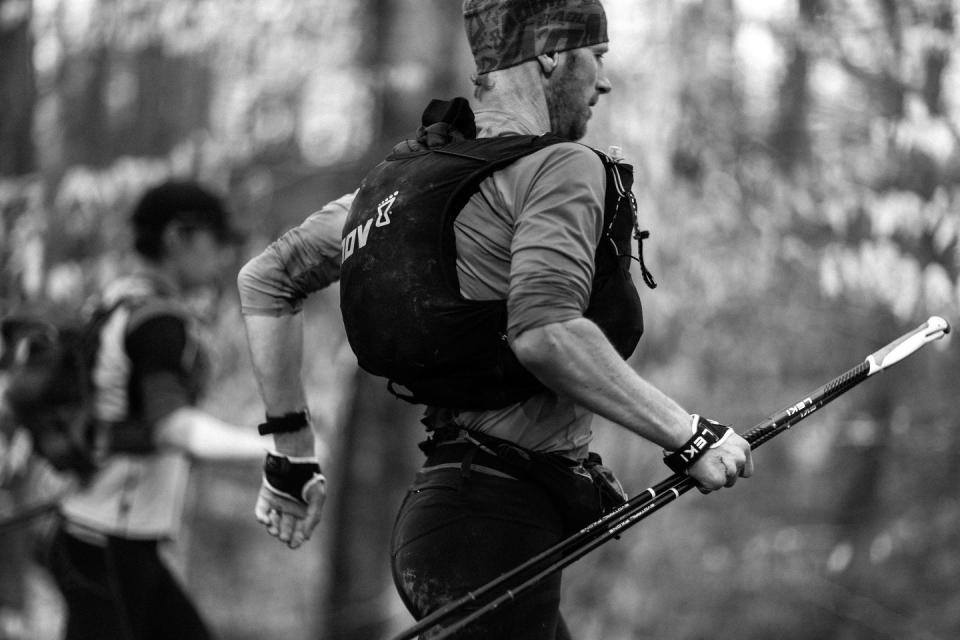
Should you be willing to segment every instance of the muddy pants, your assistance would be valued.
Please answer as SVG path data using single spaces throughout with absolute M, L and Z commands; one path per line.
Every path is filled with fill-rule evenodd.
M 392 548 L 392 566 L 395 583 L 408 609 L 418 619 L 452 600 L 457 599 L 560 541 L 563 535 L 563 525 L 560 514 L 547 494 L 534 484 L 485 471 L 481 465 L 464 471 L 461 464 L 436 465 L 429 459 L 402 503 L 394 529 Z M 502 640 L 569 640 L 569 634 L 559 612 L 561 576 L 559 572 L 542 581 L 512 603 L 504 604 L 455 635 L 458 640 L 496 638 Z

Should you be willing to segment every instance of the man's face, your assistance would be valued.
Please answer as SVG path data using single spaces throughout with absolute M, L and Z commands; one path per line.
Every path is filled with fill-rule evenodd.
M 603 71 L 602 56 L 608 51 L 608 45 L 604 43 L 567 51 L 561 54 L 560 61 L 547 86 L 546 97 L 552 133 L 570 140 L 579 140 L 585 136 L 588 121 L 591 116 L 591 109 L 597 102 L 601 94 L 609 93 L 611 89 L 610 83 Z
M 187 290 L 214 285 L 218 283 L 233 258 L 233 247 L 221 243 L 211 231 L 204 229 L 189 229 L 180 235 L 180 240 L 175 250 L 171 252 L 171 257 L 176 261 L 182 287 Z

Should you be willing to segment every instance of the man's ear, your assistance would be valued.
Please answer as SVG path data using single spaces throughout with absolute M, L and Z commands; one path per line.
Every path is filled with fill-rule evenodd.
M 550 54 L 542 54 L 537 56 L 537 60 L 543 73 L 546 77 L 550 77 L 557 66 L 559 61 L 559 55 L 556 51 Z

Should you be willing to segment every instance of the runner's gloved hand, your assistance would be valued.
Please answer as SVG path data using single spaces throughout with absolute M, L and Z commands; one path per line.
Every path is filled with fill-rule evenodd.
M 13 417 L 4 400 L 0 397 L 0 487 L 19 476 L 25 471 L 33 450 L 33 442 L 29 433 L 24 429 L 16 426 Z
M 255 508 L 255 514 L 258 521 L 266 526 L 268 533 L 284 542 L 292 549 L 296 549 L 309 539 L 321 516 L 321 512 L 326 496 L 326 481 L 315 457 L 290 457 L 276 453 L 268 452 L 265 460 L 263 477 Z
M 683 447 L 672 453 L 667 452 L 665 462 L 676 472 L 685 473 L 696 481 L 701 492 L 706 493 L 725 487 L 733 487 L 738 477 L 750 477 L 753 472 L 753 466 L 750 445 L 730 428 L 715 421 L 703 418 L 695 414 L 692 417 L 692 437 Z

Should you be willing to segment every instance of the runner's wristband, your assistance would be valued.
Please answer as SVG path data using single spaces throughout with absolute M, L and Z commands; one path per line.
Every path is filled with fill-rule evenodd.
M 317 459 L 313 457 L 297 457 L 293 458 L 280 454 L 267 451 L 264 466 L 263 483 L 265 488 L 274 494 L 297 502 L 304 505 L 308 504 L 306 494 L 308 489 L 317 483 L 325 481 Z
M 671 453 L 665 452 L 664 462 L 674 473 L 683 474 L 705 454 L 708 449 L 718 447 L 733 431 L 728 427 L 693 413 L 692 427 L 694 431 L 693 435 L 682 447 Z
M 309 410 L 305 409 L 297 412 L 288 413 L 278 417 L 267 415 L 265 422 L 258 425 L 258 432 L 263 436 L 271 434 L 295 432 L 305 427 L 309 426 L 310 422 Z

